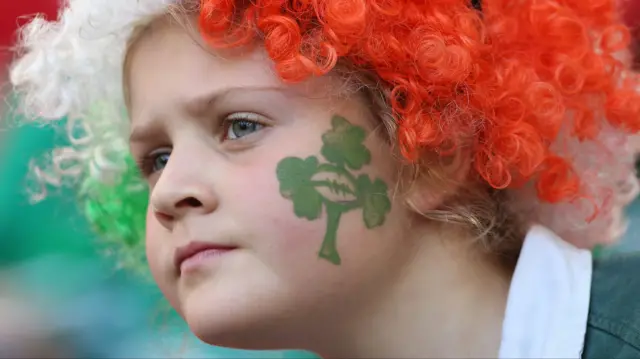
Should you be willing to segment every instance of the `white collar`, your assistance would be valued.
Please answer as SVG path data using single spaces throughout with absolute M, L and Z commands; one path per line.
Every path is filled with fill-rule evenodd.
M 533 226 L 526 236 L 510 287 L 503 327 L 499 358 L 580 358 L 584 344 L 589 306 L 592 271 L 592 259 L 590 251 L 579 249 L 564 241 L 543 226 Z

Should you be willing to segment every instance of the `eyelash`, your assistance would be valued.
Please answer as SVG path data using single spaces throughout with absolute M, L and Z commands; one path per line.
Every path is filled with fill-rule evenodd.
M 235 141 L 240 140 L 245 136 L 237 138 L 229 138 L 229 131 L 234 123 L 243 122 L 254 124 L 261 126 L 256 132 L 266 126 L 265 122 L 260 120 L 261 116 L 257 114 L 249 112 L 236 112 L 238 113 L 233 113 L 224 118 L 221 125 L 222 133 L 222 141 Z M 136 160 L 137 165 L 143 176 L 147 177 L 158 171 L 154 169 L 154 162 L 162 155 L 170 154 L 171 149 L 167 147 L 163 148 L 160 148 L 150 152 L 142 157 Z

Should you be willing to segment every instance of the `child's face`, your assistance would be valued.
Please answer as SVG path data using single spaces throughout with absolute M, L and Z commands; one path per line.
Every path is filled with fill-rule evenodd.
M 367 311 L 392 284 L 411 254 L 408 213 L 400 197 L 393 194 L 400 170 L 384 137 L 384 127 L 371 114 L 365 101 L 358 95 L 332 95 L 341 83 L 328 76 L 296 85 L 282 84 L 262 50 L 228 53 L 208 51 L 179 27 L 168 27 L 145 35 L 132 51 L 129 76 L 131 118 L 133 131 L 131 145 L 135 157 L 151 156 L 144 166 L 151 189 L 146 235 L 147 255 L 151 271 L 161 290 L 199 338 L 212 344 L 250 348 L 278 347 L 296 343 L 303 347 L 311 334 L 333 336 L 357 316 L 366 317 Z M 174 262 L 176 250 L 195 241 L 234 249 L 209 253 L 203 259 L 184 262 L 181 272 Z M 335 251 L 331 246 L 332 234 L 336 240 Z

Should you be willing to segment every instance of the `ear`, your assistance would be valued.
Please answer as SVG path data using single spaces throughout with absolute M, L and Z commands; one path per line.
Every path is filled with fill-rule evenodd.
M 469 150 L 465 149 L 455 150 L 453 154 L 445 156 L 435 154 L 431 156 L 430 160 L 420 163 L 416 169 L 406 197 L 406 202 L 408 206 L 418 213 L 424 213 L 442 206 L 447 200 L 457 195 L 462 188 L 468 184 L 468 179 L 471 166 L 471 154 Z

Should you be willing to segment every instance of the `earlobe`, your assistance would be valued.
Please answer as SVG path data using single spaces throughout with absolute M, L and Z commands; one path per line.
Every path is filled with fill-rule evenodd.
M 469 151 L 459 150 L 453 155 L 445 157 L 439 157 L 428 163 L 422 163 L 416 168 L 406 196 L 406 202 L 409 207 L 417 213 L 422 214 L 440 207 L 451 198 L 456 196 L 464 186 L 468 184 L 468 176 L 470 172 L 471 164 L 471 159 Z

